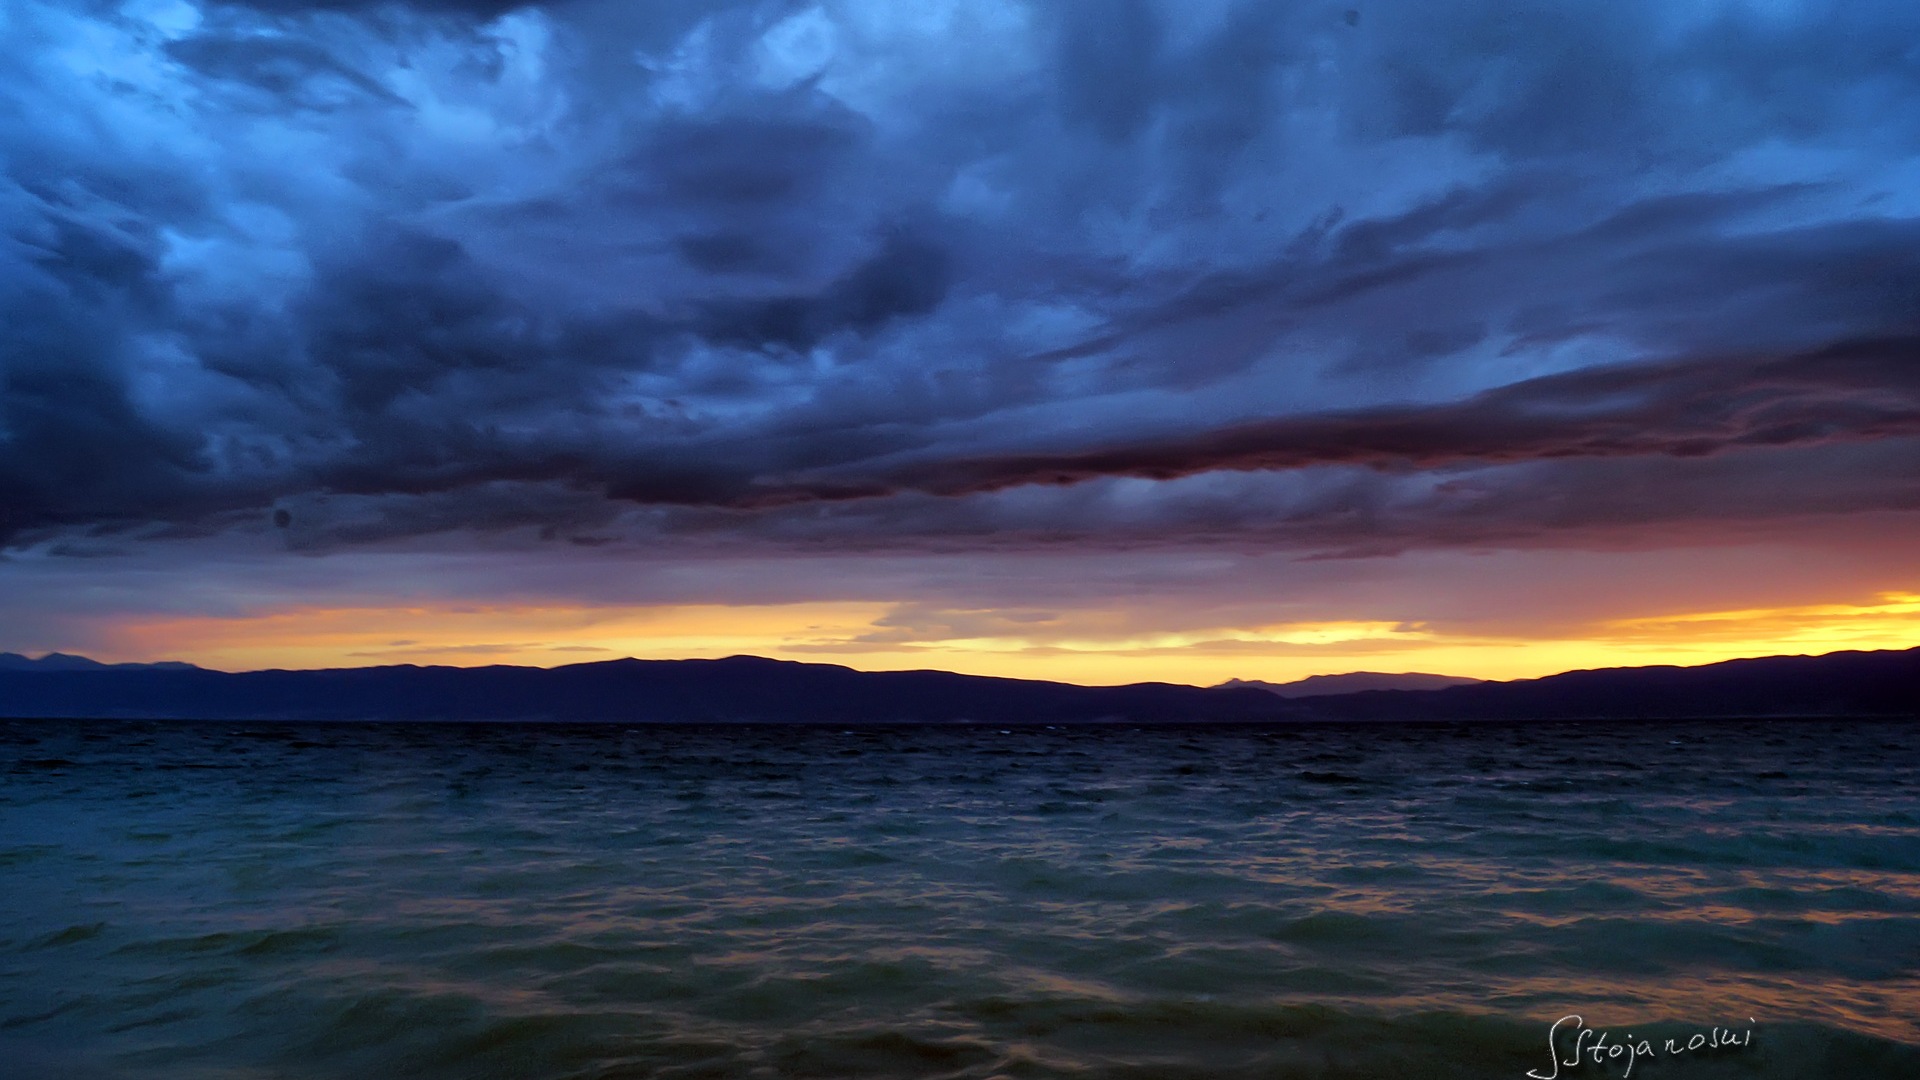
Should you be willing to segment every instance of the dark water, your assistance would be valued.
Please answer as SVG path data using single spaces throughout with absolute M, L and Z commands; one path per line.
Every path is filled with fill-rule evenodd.
M 1633 1077 L 1920 1078 L 1920 725 L 1807 723 L 1452 727 L 872 729 L 80 724 L 0 723 L 0 1075 L 91 1078 L 1132 1077 L 1513 1077 L 1549 1072 L 1548 1027 L 1564 1014 L 1652 1045 Z M 1733 1029 L 1742 1045 L 1666 1054 L 1716 1026 Z M 1618 1059 L 1560 1076 L 1621 1076 Z

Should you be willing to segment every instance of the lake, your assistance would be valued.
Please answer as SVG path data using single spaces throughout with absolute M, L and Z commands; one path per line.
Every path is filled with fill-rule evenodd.
M 23 1077 L 606 1080 L 643 1077 L 1174 1078 L 1571 1077 L 1920 1078 L 1920 726 L 1901 722 L 1570 723 L 1523 725 L 1045 727 L 1006 725 L 915 728 L 0 722 L 0 1075 Z

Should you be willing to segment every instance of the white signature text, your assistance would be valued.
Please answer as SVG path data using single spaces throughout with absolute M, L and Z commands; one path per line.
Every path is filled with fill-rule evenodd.
M 1634 1066 L 1643 1058 L 1679 1055 L 1702 1051 L 1751 1045 L 1754 1031 L 1715 1027 L 1683 1037 L 1668 1038 L 1657 1044 L 1651 1039 L 1638 1038 L 1631 1033 L 1620 1039 L 1604 1029 L 1587 1028 L 1581 1015 L 1570 1014 L 1556 1021 L 1550 1029 L 1548 1037 L 1550 1067 L 1549 1071 L 1529 1070 L 1525 1075 L 1533 1080 L 1558 1080 L 1562 1066 L 1572 1070 L 1586 1063 L 1600 1068 L 1624 1063 L 1623 1079 L 1631 1076 Z

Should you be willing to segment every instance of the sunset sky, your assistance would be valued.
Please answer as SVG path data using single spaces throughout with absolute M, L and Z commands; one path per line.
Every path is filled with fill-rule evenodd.
M 1405 0 L 1401 2 L 646 2 L 12 2 L 0 21 L 0 650 L 253 668 L 411 663 L 538 664 L 749 653 L 875 669 L 928 668 L 1086 682 L 1270 680 L 1363 669 L 1516 678 L 1575 668 L 1920 646 L 1920 6 L 1904 0 Z

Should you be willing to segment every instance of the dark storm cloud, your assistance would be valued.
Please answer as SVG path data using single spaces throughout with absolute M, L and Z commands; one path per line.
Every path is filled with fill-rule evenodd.
M 1271 471 L 1349 465 L 1391 470 L 1430 469 L 1464 463 L 1507 463 L 1586 457 L 1701 456 L 1740 449 L 1920 436 L 1920 338 L 1855 344 L 1794 358 L 1758 362 L 1729 360 L 1585 370 L 1517 383 L 1445 405 L 1291 417 L 1209 431 L 1190 437 L 1070 452 L 949 461 L 901 471 L 866 490 L 852 484 L 769 492 L 766 500 L 883 495 L 897 489 L 958 496 L 1029 484 L 1068 485 L 1108 476 L 1168 480 L 1211 471 Z
M 406 234 L 371 241 L 367 260 L 324 269 L 303 310 L 309 354 L 322 362 L 334 381 L 336 402 L 352 414 L 386 414 L 403 394 L 429 398 L 441 392 L 443 383 L 469 372 L 490 372 L 510 376 L 541 363 L 555 353 L 554 343 L 544 339 L 539 314 L 505 296 L 481 275 L 458 243 L 438 237 Z M 542 395 L 554 395 L 559 388 L 548 386 Z
M 814 295 L 718 301 L 706 304 L 696 330 L 705 339 L 718 343 L 806 350 L 839 330 L 872 331 L 897 318 L 925 314 L 938 306 L 948 287 L 950 261 L 947 253 L 936 245 L 896 234 L 888 237 L 880 250 Z
M 715 206 L 728 211 L 742 207 L 791 205 L 791 201 L 816 196 L 859 139 L 849 120 L 835 111 L 823 116 L 781 117 L 744 116 L 725 120 L 676 120 L 663 125 L 644 148 L 639 163 L 655 177 L 663 202 Z
M 167 42 L 165 54 L 212 80 L 245 83 L 271 94 L 279 101 L 326 108 L 330 81 L 378 100 L 398 104 L 401 100 L 365 74 L 350 67 L 311 41 L 259 35 L 208 34 Z
M 320 12 L 375 13 L 394 10 L 412 11 L 484 21 L 518 9 L 534 6 L 539 0 L 216 0 L 210 6 L 216 8 L 238 8 L 270 14 L 297 16 Z
M 1451 543 L 1469 535 L 1538 539 L 1607 522 L 1538 509 L 1560 494 L 1632 477 L 1636 500 L 1587 499 L 1618 521 L 1684 520 L 1700 502 L 1690 477 L 1764 468 L 1792 480 L 1778 490 L 1730 482 L 1723 518 L 1904 506 L 1897 461 L 1919 430 L 1914 341 L 1920 339 L 1919 68 L 1898 44 L 1920 34 L 1920 11 L 1888 3 L 1818 13 L 1778 4 L 1405 4 L 1341 5 L 960 2 L 943 14 L 891 4 L 256 3 L 101 12 L 21 4 L 1 60 L 0 305 L 0 540 L 208 533 L 248 523 L 308 549 L 461 530 L 515 530 L 590 546 L 668 534 L 859 546 L 1127 535 L 1168 543 L 1238 534 L 1282 546 Z
M 1157 14 L 1146 0 L 1120 0 L 1112 4 L 1074 3 L 1062 5 L 1057 45 L 1061 59 L 1057 68 L 1064 116 L 1069 122 L 1085 124 L 1109 140 L 1133 138 L 1153 115 L 1157 94 L 1155 65 L 1161 37 Z
M 91 215 L 82 200 L 20 192 L 42 211 L 29 229 L 15 231 L 5 265 L 13 285 L 0 306 L 7 332 L 0 339 L 0 537 L 40 524 L 85 525 L 203 510 L 191 479 L 204 464 L 198 439 L 148 418 L 133 399 L 119 365 L 122 327 L 165 317 L 168 297 L 152 282 L 158 242 L 146 221 Z

